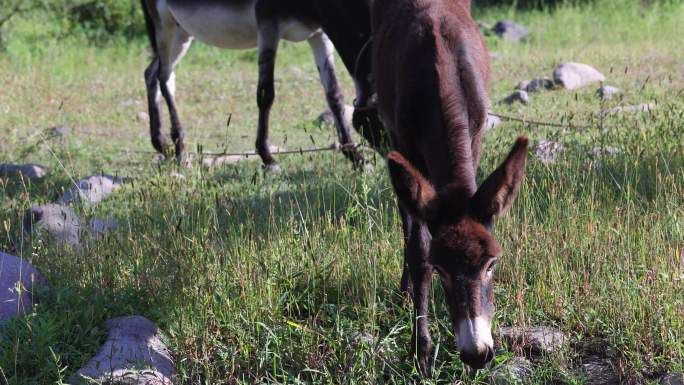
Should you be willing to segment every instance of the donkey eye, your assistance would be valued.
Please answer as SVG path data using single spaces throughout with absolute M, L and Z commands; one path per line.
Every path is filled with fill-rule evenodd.
M 493 271 L 496 265 L 497 261 L 497 259 L 493 259 L 489 264 L 487 268 L 487 272 L 489 273 Z

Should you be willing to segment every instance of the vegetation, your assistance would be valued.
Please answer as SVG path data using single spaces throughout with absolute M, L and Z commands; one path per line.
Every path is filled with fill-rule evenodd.
M 61 383 L 90 358 L 106 337 L 102 322 L 113 316 L 141 314 L 155 321 L 165 333 L 183 384 L 317 383 L 409 383 L 419 381 L 410 346 L 411 305 L 398 294 L 402 248 L 400 223 L 383 161 L 378 157 L 374 174 L 355 174 L 341 155 L 329 153 L 281 158 L 283 175 L 264 177 L 257 163 L 245 163 L 214 170 L 203 169 L 199 158 L 190 169 L 154 163 L 145 122 L 136 119 L 146 109 L 142 73 L 150 58 L 143 37 L 92 46 L 82 34 L 50 40 L 61 24 L 41 14 L 13 19 L 13 37 L 0 57 L 0 157 L 1 161 L 46 163 L 52 172 L 41 182 L 0 180 L 0 250 L 9 250 L 20 229 L 21 212 L 32 205 L 49 202 L 75 178 L 101 172 L 132 178 L 125 188 L 98 207 L 78 209 L 82 216 L 116 217 L 121 229 L 76 251 L 38 244 L 22 254 L 46 276 L 51 288 L 40 292 L 34 313 L 6 324 L 0 334 L 0 385 Z M 541 127 L 508 121 L 485 136 L 481 174 L 486 174 L 502 160 L 517 134 L 527 134 L 535 144 L 544 139 L 561 142 L 567 147 L 557 163 L 546 165 L 531 157 L 523 190 L 511 213 L 497 222 L 496 233 L 506 253 L 497 268 L 495 329 L 507 325 L 549 325 L 558 327 L 572 339 L 566 351 L 537 361 L 532 383 L 583 384 L 579 369 L 584 358 L 594 355 L 609 359 L 626 383 L 654 383 L 664 372 L 684 370 L 684 46 L 681 36 L 684 4 L 662 2 L 649 7 L 605 2 L 581 7 L 566 5 L 550 11 L 511 12 L 509 8 L 478 10 L 478 18 L 489 23 L 509 16 L 531 28 L 531 41 L 517 46 L 488 36 L 488 47 L 500 57 L 493 62 L 492 101 L 501 100 L 518 81 L 546 75 L 561 61 L 578 61 L 594 65 L 627 94 L 622 101 L 599 102 L 592 89 L 535 93 L 529 106 L 492 106 L 499 113 L 575 125 L 571 128 Z M 179 105 L 192 150 L 239 151 L 252 149 L 257 117 L 254 96 L 257 73 L 254 51 L 223 51 L 196 44 L 178 73 Z M 284 44 L 278 59 L 272 142 L 292 149 L 333 143 L 333 129 L 313 123 L 326 104 L 307 45 Z M 469 375 L 457 357 L 440 285 L 434 284 L 432 312 L 436 355 L 435 383 L 487 383 L 491 368 Z M 598 113 L 617 104 L 657 103 L 653 113 L 607 116 Z M 610 146 L 619 150 L 617 155 L 595 158 L 587 153 Z M 73 128 L 67 137 L 54 137 L 48 128 L 61 124 Z M 516 352 L 500 349 L 496 364 L 509 360 Z M 343 76 L 347 96 L 352 99 L 353 83 Z M 183 174 L 184 181 L 171 176 L 173 171 Z

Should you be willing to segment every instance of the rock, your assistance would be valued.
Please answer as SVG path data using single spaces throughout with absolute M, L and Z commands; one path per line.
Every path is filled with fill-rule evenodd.
M 619 377 L 613 368 L 610 362 L 597 357 L 591 357 L 582 362 L 582 367 L 583 375 L 586 380 L 585 385 L 618 385 L 621 383 Z
M 81 236 L 84 226 L 81 220 L 74 211 L 69 207 L 53 204 L 34 206 L 24 214 L 23 230 L 25 235 L 29 237 L 39 237 L 44 234 L 48 235 L 50 239 L 61 245 L 70 245 L 75 248 L 79 245 Z
M 554 71 L 553 75 L 555 83 L 560 85 L 569 90 L 577 89 L 596 83 L 605 81 L 606 79 L 604 75 L 594 68 L 588 65 L 580 63 L 571 63 L 560 64 Z
M 492 30 L 495 34 L 501 38 L 505 38 L 509 41 L 516 43 L 527 38 L 529 35 L 529 30 L 523 26 L 516 23 L 510 20 L 503 20 L 496 23 Z
M 544 354 L 551 354 L 563 348 L 567 342 L 567 338 L 561 331 L 554 328 L 541 326 L 536 326 L 527 328 L 517 327 L 501 327 L 500 332 L 501 337 L 510 347 L 520 347 L 526 352 L 537 355 Z
M 218 167 L 229 164 L 234 164 L 246 161 L 253 161 L 262 159 L 253 151 L 244 153 L 243 155 L 229 155 L 209 157 L 205 158 L 202 163 L 204 167 L 209 168 L 213 168 Z M 275 146 L 269 146 L 271 153 L 275 154 L 281 152 L 286 151 L 286 149 Z
M 527 359 L 520 357 L 514 357 L 499 365 L 491 372 L 489 383 L 495 385 L 518 385 L 527 384 L 532 371 L 532 365 Z
M 80 180 L 71 188 L 64 193 L 58 200 L 58 203 L 64 204 L 75 203 L 95 204 L 99 203 L 111 195 L 122 186 L 123 181 L 118 178 L 106 175 L 96 175 L 87 177 Z
M 594 147 L 588 154 L 595 158 L 600 158 L 606 156 L 614 156 L 620 154 L 620 150 L 618 148 L 611 146 L 608 146 L 604 147 Z
M 45 283 L 39 272 L 27 262 L 15 256 L 0 252 L 0 322 L 5 321 L 16 316 L 28 313 L 32 311 L 33 301 L 32 295 L 34 287 Z
M 611 100 L 614 96 L 622 95 L 624 92 L 620 89 L 619 88 L 607 85 L 605 85 L 601 87 L 596 91 L 597 96 L 602 100 L 605 101 Z
M 319 126 L 327 125 L 331 126 L 335 124 L 335 119 L 333 114 L 331 110 L 325 110 L 316 120 Z M 344 118 L 346 122 L 351 124 L 353 118 L 354 108 L 350 106 L 345 105 Z
M 608 115 L 615 115 L 625 113 L 645 113 L 650 112 L 656 109 L 656 105 L 652 103 L 647 104 L 632 105 L 615 107 L 607 112 Z
M 141 111 L 137 113 L 136 117 L 139 122 L 148 122 L 150 121 L 150 117 L 148 113 L 144 111 Z
M 108 232 L 116 230 L 119 226 L 117 222 L 112 219 L 104 220 L 96 219 L 92 219 L 89 223 L 89 229 L 92 235 L 97 238 L 101 238 Z
M 175 179 L 181 181 L 181 180 L 185 180 L 186 178 L 184 175 L 174 171 L 175 172 L 172 172 L 168 175 Z
M 507 105 L 511 105 L 515 103 L 519 102 L 525 105 L 529 103 L 529 96 L 527 92 L 518 90 L 513 93 L 507 97 L 503 100 L 503 103 Z
M 560 143 L 546 140 L 542 140 L 537 146 L 534 153 L 537 158 L 541 161 L 546 164 L 554 163 L 559 155 L 565 150 L 564 145 Z
M 108 338 L 97 354 L 82 368 L 72 376 L 70 383 L 75 384 L 114 383 L 156 385 L 171 385 L 177 376 L 170 353 L 161 340 L 160 332 L 155 324 L 141 316 L 113 318 L 104 324 L 109 333 Z
M 56 137 L 63 137 L 68 136 L 71 132 L 71 128 L 64 126 L 56 126 L 49 129 L 49 130 L 52 135 Z
M 539 78 L 529 81 L 524 81 L 519 83 L 516 88 L 518 90 L 525 91 L 529 93 L 542 91 L 543 90 L 549 90 L 554 89 L 555 85 L 553 80 L 549 78 Z
M 485 123 L 485 131 L 489 131 L 495 128 L 502 123 L 502 119 L 497 116 L 491 114 L 487 114 L 486 120 Z
M 374 346 L 376 342 L 376 338 L 371 334 L 367 332 L 356 332 L 351 334 L 351 341 L 354 346 L 358 348 L 360 346 L 365 345 L 370 347 Z
M 684 385 L 684 372 L 681 372 L 677 373 L 671 373 L 664 376 L 660 379 L 660 384 L 663 385 Z
M 40 179 L 44 177 L 47 173 L 47 168 L 44 166 L 36 164 L 25 164 L 21 165 L 9 164 L 0 164 L 0 177 L 19 177 L 23 176 L 29 179 L 34 180 Z

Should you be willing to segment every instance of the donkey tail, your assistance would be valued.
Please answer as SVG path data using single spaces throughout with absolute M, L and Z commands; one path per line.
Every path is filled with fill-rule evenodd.
M 148 6 L 153 6 L 152 2 L 147 0 L 141 0 L 141 5 L 143 10 L 145 21 L 148 37 L 150 41 L 151 46 L 156 55 L 158 51 L 157 47 L 156 34 L 156 30 L 153 17 Z

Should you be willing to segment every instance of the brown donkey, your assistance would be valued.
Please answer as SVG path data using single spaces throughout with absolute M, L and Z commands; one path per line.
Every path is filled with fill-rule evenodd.
M 477 188 L 476 172 L 480 157 L 481 140 L 488 103 L 487 91 L 489 78 L 488 55 L 478 28 L 471 18 L 469 0 L 375 0 L 373 8 L 374 58 L 379 107 L 391 134 L 394 150 L 388 157 L 391 180 L 400 204 L 405 240 L 405 262 L 401 290 L 412 291 L 415 310 L 413 339 L 422 376 L 430 376 L 432 347 L 428 318 L 428 296 L 433 269 L 437 271 L 442 281 L 462 361 L 474 368 L 481 368 L 494 357 L 491 324 L 493 312 L 493 267 L 502 252 L 491 232 L 494 217 L 500 215 L 512 204 L 520 188 L 527 156 L 527 138 L 519 138 L 504 163 Z

